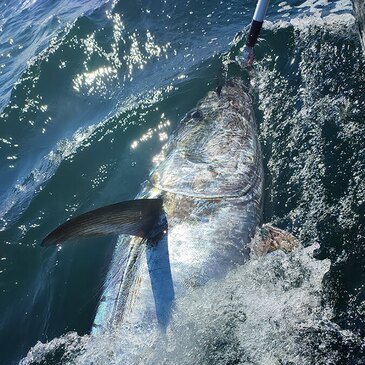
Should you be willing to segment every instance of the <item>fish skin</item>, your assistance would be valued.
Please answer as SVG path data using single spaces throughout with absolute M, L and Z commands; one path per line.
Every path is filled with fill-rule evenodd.
M 219 93 L 211 92 L 180 123 L 163 150 L 162 161 L 151 174 L 150 179 L 137 198 L 162 198 L 165 215 L 160 217 L 162 231 L 157 240 L 146 240 L 135 237 L 119 237 L 91 333 L 96 335 L 123 325 L 137 327 L 142 330 L 160 328 L 163 332 L 168 325 L 175 299 L 184 295 L 188 290 L 205 285 L 211 280 L 221 280 L 234 267 L 245 262 L 249 256 L 249 244 L 262 217 L 263 171 L 261 153 L 251 99 L 239 79 L 227 81 Z

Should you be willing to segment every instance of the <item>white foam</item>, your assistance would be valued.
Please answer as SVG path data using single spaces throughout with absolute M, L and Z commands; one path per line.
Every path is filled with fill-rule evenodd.
M 228 360 L 234 360 L 245 365 L 249 359 L 251 364 L 270 365 L 293 361 L 296 364 L 311 364 L 310 350 L 307 330 L 314 327 L 325 331 L 327 326 L 334 327 L 330 320 L 332 314 L 329 308 L 323 308 L 321 304 L 322 292 L 322 278 L 329 268 L 329 261 L 317 261 L 312 258 L 313 247 L 300 249 L 288 255 L 281 252 L 270 254 L 262 258 L 253 259 L 229 274 L 225 280 L 213 283 L 193 291 L 177 302 L 172 321 L 165 340 L 160 339 L 155 332 L 141 333 L 136 329 L 127 327 L 115 329 L 110 333 L 96 337 L 79 337 L 72 333 L 42 345 L 38 343 L 22 361 L 21 365 L 31 364 L 35 359 L 39 362 L 55 353 L 60 349 L 65 349 L 64 359 L 69 359 L 70 353 L 77 354 L 69 363 L 76 364 L 177 364 L 181 365 L 206 364 L 226 364 Z
M 332 2 L 325 0 L 308 0 L 297 6 L 293 6 L 285 2 L 279 4 L 278 14 L 280 14 L 280 18 L 277 20 L 271 21 L 267 18 L 264 23 L 264 28 L 267 29 L 274 30 L 291 26 L 302 29 L 314 26 L 321 26 L 329 28 L 341 29 L 345 26 L 354 25 L 355 19 L 353 15 L 352 4 L 350 0 L 340 0 Z

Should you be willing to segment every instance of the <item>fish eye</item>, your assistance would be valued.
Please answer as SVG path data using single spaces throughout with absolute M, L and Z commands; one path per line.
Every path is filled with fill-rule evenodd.
M 187 118 L 191 119 L 202 120 L 204 116 L 202 111 L 199 109 L 195 109 L 191 111 L 187 114 Z

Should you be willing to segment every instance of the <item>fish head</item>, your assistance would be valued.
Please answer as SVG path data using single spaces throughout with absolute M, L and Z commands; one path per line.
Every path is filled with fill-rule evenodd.
M 153 173 L 151 181 L 159 190 L 185 195 L 206 198 L 231 197 L 237 197 L 241 196 L 252 187 L 257 178 L 262 178 L 262 169 L 261 154 L 257 134 L 251 99 L 241 81 L 235 79 L 227 82 L 218 92 L 212 91 L 198 103 L 197 107 L 187 113 L 167 143 L 162 160 Z

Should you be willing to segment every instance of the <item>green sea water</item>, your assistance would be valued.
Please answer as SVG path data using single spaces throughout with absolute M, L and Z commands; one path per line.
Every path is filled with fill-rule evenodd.
M 48 232 L 70 217 L 100 206 L 134 198 L 156 162 L 155 158 L 178 122 L 207 92 L 216 88 L 224 54 L 233 49 L 235 35 L 249 26 L 255 3 L 250 1 L 211 1 L 69 2 L 33 1 L 0 3 L 0 253 L 0 364 L 26 364 L 91 363 L 124 363 L 113 350 L 120 337 L 86 345 L 114 247 L 115 238 L 96 239 L 60 248 L 40 248 L 40 242 Z M 218 289 L 213 287 L 191 299 L 190 304 L 182 301 L 176 315 L 176 345 L 170 352 L 157 346 L 154 363 L 201 364 L 363 364 L 365 360 L 365 265 L 365 183 L 364 168 L 365 64 L 350 1 L 272 1 L 256 52 L 256 60 L 251 75 L 252 93 L 265 165 L 265 203 L 263 219 L 295 234 L 305 248 L 290 258 L 273 256 L 260 263 L 263 272 L 252 263 L 239 269 Z M 234 300 L 215 296 L 221 290 L 238 292 Z M 243 308 L 247 318 L 242 325 L 235 314 Z M 203 307 L 213 297 L 219 310 Z M 200 331 L 191 331 L 192 323 L 199 324 Z

